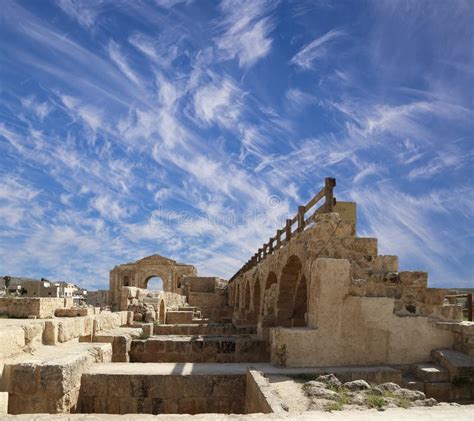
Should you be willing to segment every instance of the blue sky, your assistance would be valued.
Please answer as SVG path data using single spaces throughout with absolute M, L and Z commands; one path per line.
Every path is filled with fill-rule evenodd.
M 157 253 L 197 266 L 201 274 L 230 277 L 278 227 L 319 189 L 325 176 L 337 177 L 336 198 L 358 202 L 360 236 L 378 236 L 380 254 L 399 254 L 402 270 L 429 270 L 431 286 L 473 286 L 474 227 L 473 144 L 474 5 L 470 0 L 432 1 L 311 1 L 97 0 L 17 1 L 3 0 L 0 15 L 0 273 L 74 281 L 90 288 L 104 288 L 108 283 L 108 272 L 114 265 Z

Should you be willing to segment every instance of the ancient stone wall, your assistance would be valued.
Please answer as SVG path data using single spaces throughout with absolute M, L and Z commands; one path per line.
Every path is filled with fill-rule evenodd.
M 62 298 L 51 298 L 47 297 L 43 298 L 23 297 L 0 297 L 0 314 L 4 314 L 11 317 L 22 318 L 27 318 L 30 316 L 34 316 L 41 319 L 53 317 L 56 309 L 68 308 L 72 307 L 72 299 Z
M 214 375 L 154 375 L 150 373 L 138 375 L 116 375 L 105 372 L 101 374 L 100 369 L 83 375 L 80 396 L 80 412 L 85 413 L 130 414 L 136 413 L 151 414 L 165 414 L 180 413 L 193 414 L 214 412 L 227 413 L 243 413 L 245 409 L 245 375 L 230 374 Z
M 152 322 L 156 321 L 162 324 L 166 322 L 166 313 L 168 309 L 178 308 L 186 303 L 186 297 L 182 295 L 174 293 L 161 291 L 157 292 L 153 292 L 145 289 L 133 287 L 122 287 L 120 291 L 119 300 L 119 308 L 122 310 L 134 311 L 134 320 L 139 321 Z
M 269 358 L 266 342 L 254 335 L 240 335 L 238 336 L 207 336 L 200 337 L 184 336 L 180 337 L 172 336 L 155 336 L 145 340 L 133 340 L 131 345 L 130 358 L 131 362 L 186 362 L 229 363 L 252 362 L 267 362 Z
M 260 263 L 242 273 L 229 284 L 228 298 L 233 310 L 233 320 L 236 325 L 256 325 L 260 336 L 272 339 L 272 362 L 284 364 L 347 364 L 410 363 L 428 360 L 432 347 L 453 345 L 453 335 L 435 328 L 429 319 L 457 321 L 462 319 L 462 307 L 445 301 L 447 290 L 427 288 L 427 273 L 399 271 L 397 256 L 378 256 L 377 239 L 355 237 L 355 221 L 341 220 L 337 213 L 316 215 L 312 226 L 300 232 L 293 233 L 290 241 L 268 255 Z M 323 266 L 324 258 L 337 262 L 333 272 L 326 273 Z M 321 346 L 321 355 L 316 351 Z
M 93 306 L 103 308 L 110 305 L 109 294 L 109 290 L 99 290 L 95 291 L 88 291 L 86 298 L 86 300 L 87 304 Z
M 246 397 L 245 401 L 246 405 L 246 413 L 285 413 L 281 399 L 275 394 L 272 391 L 268 381 L 262 374 L 263 373 L 253 370 L 249 370 L 246 375 Z
M 432 348 L 450 348 L 453 344 L 453 336 L 451 332 L 439 329 L 426 317 L 400 316 L 394 313 L 395 299 L 386 297 L 363 297 L 351 295 L 351 266 L 348 260 L 321 258 L 315 260 L 311 270 L 308 313 L 308 327 L 294 329 L 280 327 L 270 328 L 271 359 L 274 364 L 303 367 L 320 366 L 395 364 L 411 364 L 429 360 Z

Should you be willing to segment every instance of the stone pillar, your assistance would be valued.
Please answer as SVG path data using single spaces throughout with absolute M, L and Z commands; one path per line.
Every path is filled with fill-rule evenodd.
M 342 259 L 318 258 L 311 264 L 311 276 L 309 292 L 308 315 L 308 326 L 311 328 L 338 329 L 342 315 L 340 314 L 344 298 L 349 294 L 350 284 L 350 264 L 348 260 Z

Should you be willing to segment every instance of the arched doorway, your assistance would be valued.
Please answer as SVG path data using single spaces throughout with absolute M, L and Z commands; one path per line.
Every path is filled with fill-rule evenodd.
M 147 289 L 153 292 L 157 292 L 162 291 L 164 290 L 162 277 L 156 276 L 150 276 L 146 281 L 146 289 Z
M 293 310 L 293 326 L 296 327 L 306 326 L 306 316 L 308 304 L 307 301 L 308 296 L 307 289 L 307 285 L 306 278 L 303 274 L 300 278 L 296 288 L 294 299 Z
M 250 289 L 249 282 L 246 282 L 245 286 L 244 299 L 244 307 L 246 310 L 250 308 Z
M 260 313 L 261 297 L 261 289 L 259 280 L 258 278 L 254 280 L 253 295 L 253 315 L 256 320 L 257 320 Z
M 265 283 L 264 302 L 263 315 L 274 315 L 275 301 L 275 297 L 274 293 L 277 286 L 277 277 L 274 272 L 270 272 Z
M 291 327 L 293 323 L 294 311 L 294 299 L 296 287 L 301 274 L 302 266 L 300 259 L 296 256 L 291 256 L 282 271 L 279 287 L 276 312 L 277 312 L 277 326 L 282 326 Z

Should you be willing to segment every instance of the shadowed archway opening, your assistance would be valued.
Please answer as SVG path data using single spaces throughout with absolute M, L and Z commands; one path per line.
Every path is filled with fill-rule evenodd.
M 253 292 L 253 315 L 255 319 L 258 319 L 258 315 L 260 314 L 261 292 L 261 289 L 259 279 L 257 278 L 254 283 Z
M 250 289 L 249 282 L 246 282 L 245 286 L 244 295 L 244 307 L 245 309 L 249 309 L 250 307 Z
M 297 283 L 301 276 L 302 266 L 300 259 L 296 256 L 291 256 L 282 271 L 279 287 L 276 313 L 277 311 L 277 326 L 283 326 L 290 327 L 293 325 L 294 309 L 294 299 Z
M 265 283 L 264 302 L 263 314 L 268 315 L 274 315 L 275 304 L 274 299 L 271 295 L 271 289 L 273 290 L 277 285 L 277 277 L 274 272 L 270 272 Z
M 299 327 L 306 326 L 306 316 L 308 305 L 308 298 L 306 276 L 302 275 L 299 280 L 296 289 L 294 298 L 294 302 L 293 309 L 294 307 L 293 318 L 293 327 Z
M 162 278 L 158 276 L 150 276 L 146 281 L 146 289 L 147 289 L 153 292 L 159 292 L 164 290 L 164 287 Z

